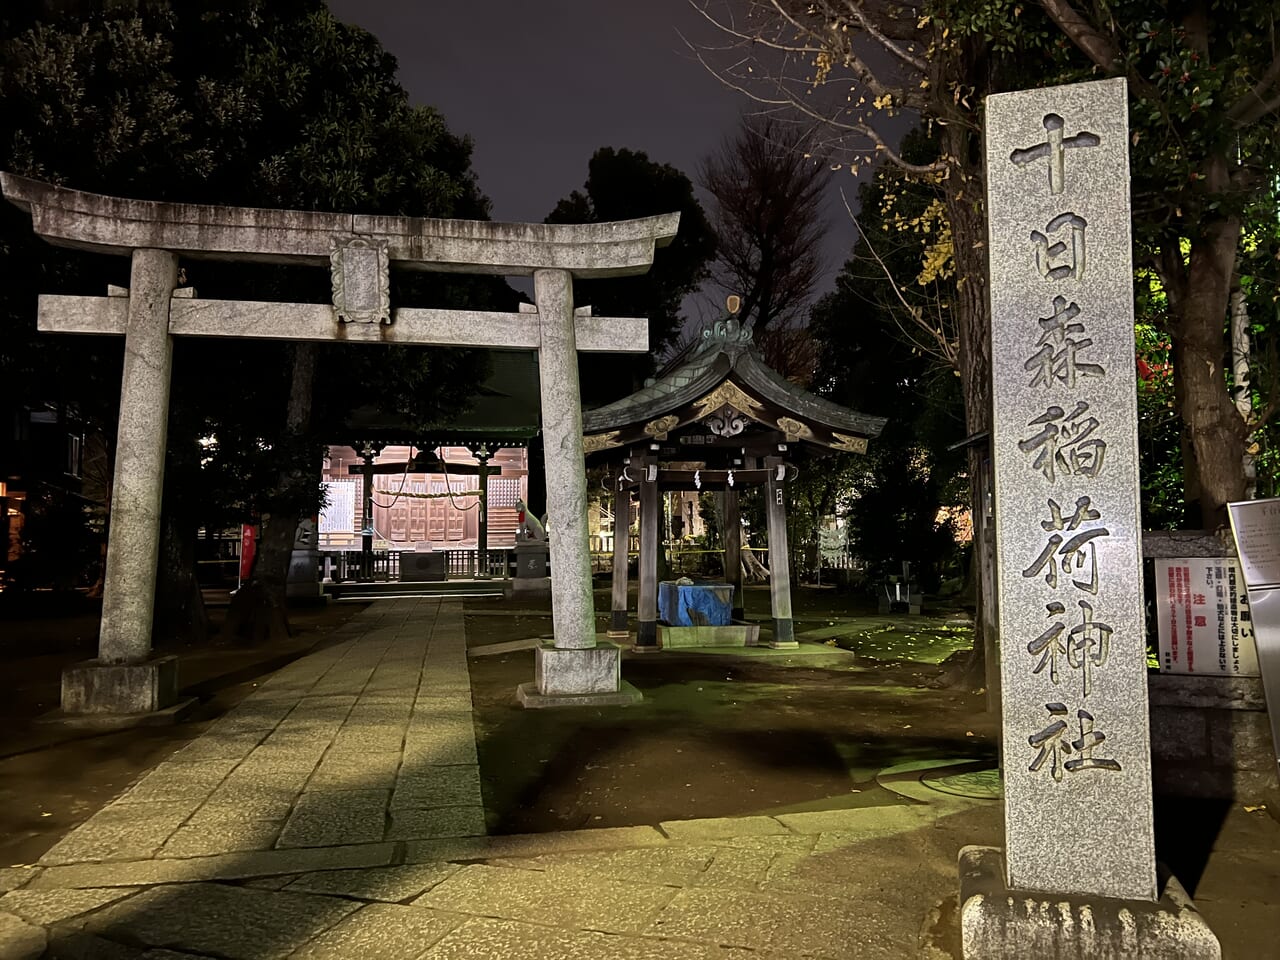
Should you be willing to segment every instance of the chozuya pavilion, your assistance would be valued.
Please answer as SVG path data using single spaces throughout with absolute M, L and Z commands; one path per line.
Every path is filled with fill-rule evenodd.
M 839 406 L 804 390 L 768 366 L 753 342 L 751 327 L 736 318 L 737 298 L 730 297 L 730 314 L 704 329 L 702 339 L 687 356 L 642 389 L 618 401 L 583 413 L 584 447 L 589 465 L 606 465 L 616 493 L 615 518 L 629 517 L 632 492 L 638 490 L 640 509 L 640 545 L 637 650 L 658 648 L 657 553 L 659 546 L 659 490 L 724 490 L 725 579 L 734 586 L 734 619 L 742 619 L 741 532 L 738 495 L 743 486 L 764 486 L 766 492 L 768 547 L 773 628 L 771 647 L 794 647 L 786 521 L 787 484 L 798 475 L 797 456 L 801 447 L 866 454 L 869 439 L 878 437 L 887 421 Z M 611 636 L 627 636 L 627 536 L 614 536 Z

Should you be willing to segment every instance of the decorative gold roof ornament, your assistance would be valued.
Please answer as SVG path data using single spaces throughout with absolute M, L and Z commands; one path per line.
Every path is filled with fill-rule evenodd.
M 668 438 L 668 433 L 678 425 L 679 417 L 673 414 L 661 417 L 647 423 L 644 428 L 645 433 L 657 440 L 664 440 Z
M 694 403 L 697 419 L 702 419 L 724 406 L 728 406 L 754 419 L 759 419 L 756 411 L 763 410 L 763 404 L 753 398 L 731 381 L 726 380 L 708 394 Z
M 867 454 L 868 442 L 867 438 L 850 436 L 833 431 L 832 436 L 835 442 L 829 444 L 833 449 L 860 454 Z
M 813 439 L 813 432 L 805 423 L 790 417 L 784 416 L 777 419 L 777 425 L 784 433 L 786 442 L 791 443 L 802 439 Z
M 589 454 L 621 445 L 618 439 L 620 431 L 615 430 L 609 432 L 584 437 L 583 442 L 584 453 Z

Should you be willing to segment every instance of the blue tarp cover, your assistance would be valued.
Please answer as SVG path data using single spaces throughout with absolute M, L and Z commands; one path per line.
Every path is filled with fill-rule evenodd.
M 723 583 L 702 583 L 684 584 L 673 581 L 659 582 L 658 603 L 660 619 L 671 626 L 725 626 L 730 624 L 733 601 L 734 586 Z

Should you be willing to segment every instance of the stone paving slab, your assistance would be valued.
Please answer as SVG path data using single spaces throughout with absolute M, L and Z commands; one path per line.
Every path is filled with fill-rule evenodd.
M 47 925 L 69 919 L 102 907 L 131 895 L 133 891 L 119 888 L 89 888 L 68 891 L 30 890 L 13 891 L 0 898 L 0 911 L 7 911 L 32 924 Z
M 620 936 L 603 933 L 557 929 L 526 923 L 489 919 L 477 919 L 464 923 L 421 956 L 420 960 L 509 960 L 518 956 L 522 960 L 783 960 L 782 955 L 701 943 Z
M 290 891 L 314 893 L 397 903 L 419 896 L 451 876 L 462 868 L 458 865 L 446 863 L 425 863 L 359 870 L 340 870 L 312 873 L 290 880 L 287 886 Z
M 349 639 L 290 665 L 219 723 L 66 838 L 43 869 L 0 882 L 25 881 L 13 903 L 53 923 L 51 960 L 326 958 L 586 960 L 790 960 L 801 956 L 866 960 L 912 957 L 925 902 L 954 878 L 938 874 L 938 863 L 953 869 L 954 831 L 920 829 L 945 823 L 951 815 L 927 804 L 691 821 L 535 835 L 440 837 L 441 832 L 485 830 L 458 604 L 411 600 L 377 602 L 355 618 Z M 173 783 L 183 771 L 194 774 L 189 792 Z M 463 762 L 431 763 L 443 755 Z
M 465 917 L 419 908 L 389 904 L 372 904 L 363 907 L 291 955 L 294 960 L 348 960 L 353 957 L 362 960 L 416 960 L 424 955 L 434 943 L 465 922 Z
M 15 915 L 0 910 L 0 955 L 7 960 L 37 960 L 44 955 L 47 942 L 47 933 L 43 927 L 30 924 Z
M 469 764 L 459 765 L 443 765 L 404 771 L 398 780 L 391 802 L 391 809 L 411 807 L 431 807 L 481 804 L 481 784 L 478 767 Z
M 89 916 L 85 930 L 100 936 L 137 941 L 147 945 L 216 955 L 234 960 L 282 960 L 294 952 L 298 945 L 318 936 L 358 909 L 358 904 L 341 899 L 299 894 L 246 889 L 214 883 L 154 887 Z
M 414 905 L 461 913 L 617 933 L 639 933 L 677 893 L 671 887 L 575 875 L 556 875 L 484 865 L 472 865 L 465 868 L 414 901 Z
M 263 740 L 267 727 L 265 729 L 223 733 L 211 731 L 193 740 L 173 755 L 170 759 L 180 762 L 189 762 L 224 759 L 240 759 L 254 749 Z
M 172 802 L 113 804 L 100 811 L 45 853 L 40 860 L 42 866 L 89 861 L 136 860 L 152 856 L 191 814 L 198 804 L 198 799 Z
M 921 804 L 906 805 L 889 805 L 875 808 L 876 814 L 869 817 L 865 811 L 869 808 L 858 808 L 777 815 L 775 819 L 790 830 L 800 834 L 839 834 L 849 838 L 858 837 L 867 838 L 890 835 L 925 826 L 937 817 L 937 809 Z
M 706 871 L 717 854 L 716 848 L 670 844 L 662 847 L 633 849 L 606 850 L 580 853 L 548 854 L 520 858 L 508 857 L 489 861 L 494 865 L 545 872 L 552 875 L 563 874 L 580 876 L 586 873 L 597 876 L 652 884 L 680 886 L 695 883 Z
M 12 868 L 0 868 L 0 894 L 21 888 L 38 874 L 31 867 L 14 867 Z
M 526 834 L 412 842 L 405 843 L 405 859 L 409 862 L 452 860 L 475 860 L 502 857 L 532 856 L 549 853 L 665 845 L 669 840 L 651 826 L 637 826 L 569 831 L 545 834 Z
M 484 808 L 478 805 L 441 807 L 428 809 L 406 808 L 392 810 L 390 822 L 386 834 L 387 840 L 428 840 L 455 837 L 482 836 L 486 834 L 486 821 Z
M 391 865 L 397 851 L 394 843 L 380 843 L 314 848 L 282 849 L 181 859 L 154 859 L 109 863 L 81 863 L 49 867 L 26 885 L 28 889 L 78 888 L 106 886 L 143 886 L 214 880 L 232 880 L 335 869 L 356 869 Z
M 663 821 L 658 825 L 671 839 L 701 841 L 726 837 L 781 835 L 790 834 L 790 830 L 777 819 L 765 816 L 752 816 L 737 818 L 709 818 L 675 821 Z
M 226 819 L 218 821 L 205 821 L 180 827 L 160 849 L 158 856 L 165 858 L 177 858 L 211 856 L 227 852 L 270 850 L 274 847 L 281 832 L 282 823 L 275 821 L 239 819 Z
M 169 802 L 193 799 L 203 800 L 220 784 L 236 765 L 237 759 L 218 759 L 192 762 L 165 761 L 154 768 L 120 798 L 116 803 L 146 803 Z
M 312 847 L 338 845 L 345 843 L 375 842 L 382 840 L 386 829 L 386 813 L 390 792 L 385 790 L 367 791 L 310 791 L 301 795 L 277 842 L 278 847 Z
M 754 949 L 778 949 L 835 960 L 853 957 L 863 960 L 900 960 L 911 955 L 919 929 L 897 930 L 873 919 L 879 915 L 865 902 L 843 902 L 803 896 L 779 897 L 740 891 L 699 889 L 681 891 L 647 928 L 646 933 L 692 938 Z

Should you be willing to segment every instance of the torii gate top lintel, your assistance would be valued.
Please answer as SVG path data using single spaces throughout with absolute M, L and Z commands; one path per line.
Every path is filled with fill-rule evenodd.
M 165 249 L 187 257 L 328 265 L 334 241 L 358 237 L 385 244 L 387 259 L 403 268 L 502 275 L 531 275 L 539 269 L 566 270 L 578 279 L 642 274 L 651 267 L 654 250 L 672 241 L 679 225 L 679 212 L 618 222 L 583 224 L 540 224 L 438 219 L 175 203 L 112 197 L 72 189 L 0 171 L 0 191 L 10 202 L 31 213 L 35 233 L 54 244 L 101 253 L 127 255 L 140 248 Z

